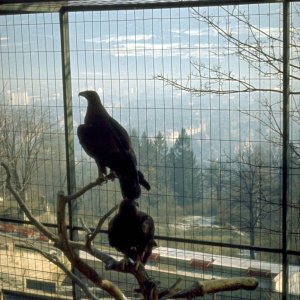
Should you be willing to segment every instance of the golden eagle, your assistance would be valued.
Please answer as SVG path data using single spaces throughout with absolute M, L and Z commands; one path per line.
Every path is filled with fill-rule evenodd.
M 152 248 L 157 245 L 154 239 L 154 233 L 155 229 L 154 222 L 151 216 L 137 209 L 138 204 L 134 201 L 124 199 L 120 202 L 118 213 L 113 217 L 109 223 L 108 232 L 108 239 L 111 246 L 124 254 L 126 258 L 132 259 L 136 263 L 142 262 L 145 265 L 152 252 Z
M 107 175 L 107 166 L 111 172 L 116 174 L 119 179 L 121 189 L 124 199 L 137 199 L 141 193 L 140 184 L 150 191 L 150 185 L 145 179 L 143 175 L 137 168 L 137 162 L 128 133 L 117 121 L 110 116 L 102 104 L 100 98 L 96 92 L 87 90 L 79 93 L 79 96 L 83 96 L 87 99 L 88 103 L 86 114 L 84 119 L 84 123 L 78 126 L 77 134 L 81 145 L 88 155 L 95 159 L 98 169 L 99 176 Z

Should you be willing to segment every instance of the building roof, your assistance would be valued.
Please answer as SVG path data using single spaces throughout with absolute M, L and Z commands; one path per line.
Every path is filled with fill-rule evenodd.
M 250 268 L 262 270 L 269 270 L 273 274 L 279 274 L 282 270 L 282 265 L 278 263 L 274 263 L 265 261 L 234 257 L 205 253 L 179 249 L 163 247 L 159 247 L 153 250 L 153 254 L 158 254 L 162 257 L 173 258 L 173 259 L 189 261 L 193 259 L 203 260 L 207 261 L 214 258 L 213 266 L 220 266 L 223 268 L 235 268 L 247 270 Z M 291 274 L 295 272 L 300 272 L 300 266 L 290 265 L 289 268 Z

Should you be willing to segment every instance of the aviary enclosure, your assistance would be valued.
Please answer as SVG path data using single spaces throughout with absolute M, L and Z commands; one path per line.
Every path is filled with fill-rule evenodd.
M 128 132 L 137 158 L 137 165 L 151 186 L 151 191 L 142 190 L 138 208 L 152 217 L 155 224 L 155 247 L 145 267 L 145 272 L 158 289 L 171 287 L 170 291 L 189 289 L 194 283 L 239 277 L 257 279 L 258 287 L 254 290 L 225 291 L 203 297 L 207 299 L 300 299 L 300 134 L 300 60 L 300 1 L 154 1 L 25 1 L 2 1 L 0 7 L 0 162 L 0 282 L 2 299 L 93 299 L 111 296 L 78 272 L 59 248 L 56 238 L 62 232 L 57 213 L 57 200 L 74 195 L 92 182 L 93 187 L 71 202 L 65 202 L 68 212 L 63 220 L 65 239 L 70 239 L 80 260 L 117 286 L 128 299 L 141 298 L 136 278 L 131 274 L 107 270 L 105 264 L 79 245 L 93 243 L 93 248 L 117 261 L 124 256 L 109 245 L 107 235 L 108 222 L 115 214 L 105 215 L 122 200 L 118 179 L 97 185 L 98 170 L 94 160 L 87 155 L 78 142 L 77 127 L 84 122 L 87 103 L 78 93 L 85 90 L 96 90 L 106 109 Z M 17 203 L 16 198 L 23 200 L 36 224 Z

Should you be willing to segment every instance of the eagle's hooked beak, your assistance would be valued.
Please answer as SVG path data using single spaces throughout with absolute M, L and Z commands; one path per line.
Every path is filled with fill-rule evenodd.
M 81 91 L 83 92 L 79 92 L 78 96 L 81 96 L 86 97 L 86 92 L 88 91 Z

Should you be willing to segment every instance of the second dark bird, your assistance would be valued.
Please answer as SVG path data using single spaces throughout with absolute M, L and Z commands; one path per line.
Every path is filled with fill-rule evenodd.
M 124 254 L 127 259 L 131 259 L 135 263 L 141 262 L 145 265 L 152 252 L 152 248 L 157 245 L 154 239 L 154 230 L 155 232 L 154 222 L 151 216 L 141 211 L 137 207 L 137 203 L 134 201 L 123 200 L 120 204 L 118 213 L 113 217 L 109 223 L 108 232 L 108 237 L 110 245 Z
M 84 123 L 78 126 L 77 134 L 81 145 L 88 155 L 95 159 L 100 177 L 107 174 L 106 168 L 109 168 L 111 172 L 115 173 L 119 179 L 122 194 L 125 199 L 137 199 L 141 193 L 140 185 L 150 191 L 150 185 L 145 179 L 143 174 L 137 168 L 137 160 L 127 131 L 114 119 L 110 116 L 102 104 L 100 98 L 96 92 L 87 90 L 79 93 L 79 96 L 83 96 L 87 99 L 88 103 L 86 114 L 84 119 Z

